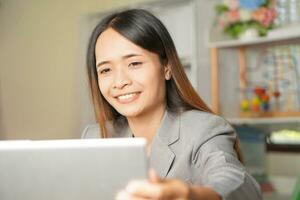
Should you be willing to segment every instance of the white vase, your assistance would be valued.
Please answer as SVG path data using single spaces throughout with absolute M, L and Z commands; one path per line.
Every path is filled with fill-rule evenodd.
M 257 30 L 258 29 L 252 28 L 248 28 L 250 29 L 247 29 L 242 33 L 239 35 L 239 39 L 242 40 L 252 40 L 257 38 L 258 36 L 259 38 L 259 34 Z

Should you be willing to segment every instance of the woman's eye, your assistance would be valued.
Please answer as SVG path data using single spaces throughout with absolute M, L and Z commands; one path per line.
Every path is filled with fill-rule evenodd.
M 133 62 L 129 64 L 129 67 L 136 67 L 141 65 L 143 63 L 141 62 Z
M 101 74 L 106 74 L 110 72 L 112 70 L 109 68 L 103 68 L 105 69 L 100 69 L 97 71 Z

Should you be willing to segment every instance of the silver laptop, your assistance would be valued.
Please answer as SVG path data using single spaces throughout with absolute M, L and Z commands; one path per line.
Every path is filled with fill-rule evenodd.
M 98 139 L 64 140 L 26 141 L 0 141 L 0 200 L 113 200 L 119 190 L 125 187 L 128 182 L 133 179 L 145 179 L 147 176 L 147 159 L 145 150 L 146 140 L 141 138 L 124 138 L 120 139 Z

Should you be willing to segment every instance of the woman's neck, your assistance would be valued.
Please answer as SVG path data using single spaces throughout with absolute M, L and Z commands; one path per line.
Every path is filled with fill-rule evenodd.
M 164 115 L 166 105 L 163 105 L 163 106 L 148 113 L 141 116 L 131 118 L 127 118 L 129 126 L 134 136 L 139 137 L 143 137 L 147 139 L 147 143 L 151 145 L 152 140 L 156 133 L 161 123 L 161 121 Z

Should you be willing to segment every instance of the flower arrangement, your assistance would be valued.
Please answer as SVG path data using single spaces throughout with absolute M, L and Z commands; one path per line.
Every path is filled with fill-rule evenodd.
M 265 36 L 269 30 L 273 28 L 275 19 L 277 15 L 275 9 L 275 4 L 274 0 L 223 0 L 223 3 L 216 5 L 215 9 L 217 14 L 216 21 L 217 25 L 220 26 L 225 33 L 234 38 L 239 38 L 239 36 L 249 29 L 256 30 L 259 36 Z

